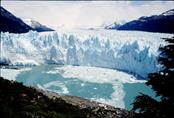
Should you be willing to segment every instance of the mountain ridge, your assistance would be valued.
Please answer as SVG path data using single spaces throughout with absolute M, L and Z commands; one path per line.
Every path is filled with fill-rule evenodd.
M 174 9 L 173 9 L 166 11 L 159 15 L 154 15 L 147 17 L 148 16 L 143 16 L 136 20 L 131 21 L 119 27 L 118 26 L 118 30 L 128 30 L 145 31 L 152 32 L 169 33 L 174 33 Z
M 34 29 L 38 32 L 50 31 L 54 31 L 54 30 L 42 24 L 35 20 L 31 19 L 22 19 L 25 23 Z
M 0 18 L 0 31 L 2 32 L 17 33 L 26 33 L 30 31 L 31 30 L 39 32 L 50 31 L 54 31 L 54 30 L 44 25 L 43 25 L 36 21 L 32 20 L 31 21 L 30 20 L 31 24 L 26 22 L 22 19 L 18 17 L 17 17 L 11 13 L 1 6 L 0 7 L 0 13 L 1 11 Z
M 35 30 L 26 24 L 19 18 L 15 16 L 11 13 L 9 12 L 1 6 L 0 7 L 0 13 L 1 11 L 0 18 L 0 31 L 3 32 L 18 33 L 25 33 L 31 30 Z

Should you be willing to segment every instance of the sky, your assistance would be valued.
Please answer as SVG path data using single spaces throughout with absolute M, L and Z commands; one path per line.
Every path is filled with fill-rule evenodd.
M 100 25 L 106 24 L 106 25 L 114 22 L 118 22 L 123 21 L 127 22 L 138 18 L 142 16 L 146 16 L 155 15 L 161 14 L 161 13 L 174 8 L 174 1 L 1 1 L 1 5 L 6 9 L 18 17 L 23 18 L 31 18 L 45 25 L 47 25 L 53 27 L 60 27 L 64 26 L 66 28 L 79 28 L 86 27 L 88 28 L 102 26 Z

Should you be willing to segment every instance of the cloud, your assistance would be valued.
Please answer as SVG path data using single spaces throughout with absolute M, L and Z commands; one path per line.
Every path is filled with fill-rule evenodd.
M 129 21 L 137 18 L 143 16 L 148 16 L 156 14 L 159 14 L 167 10 L 172 9 L 174 5 L 174 1 L 142 1 L 144 2 L 136 1 L 103 1 L 72 1 L 39 1 L 2 1 L 2 6 L 4 7 L 16 15 L 16 16 L 28 18 L 32 18 L 44 24 L 51 26 L 59 26 L 64 25 L 64 26 L 69 28 L 78 27 L 92 27 L 101 25 L 103 23 L 111 23 L 115 21 L 121 21 L 119 20 Z

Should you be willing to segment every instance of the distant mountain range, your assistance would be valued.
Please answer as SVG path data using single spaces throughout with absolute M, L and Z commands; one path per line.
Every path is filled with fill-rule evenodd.
M 104 27 L 106 29 L 117 29 L 123 24 L 121 23 L 115 22 L 111 24 Z
M 17 33 L 25 33 L 31 30 L 40 32 L 45 31 L 54 31 L 53 29 L 49 28 L 45 27 L 47 26 L 42 25 L 39 23 L 35 21 L 36 22 L 32 22 L 31 27 L 30 24 L 26 24 L 25 22 L 8 11 L 2 7 L 0 5 L 0 13 L 1 11 L 0 18 L 0 32 L 4 32 Z
M 153 32 L 170 33 L 174 33 L 174 9 L 172 9 L 170 10 L 165 12 L 159 15 L 155 15 L 148 17 L 144 16 L 139 18 L 140 19 L 134 20 L 118 27 L 114 27 L 111 29 L 126 30 L 131 30 L 146 31 Z
M 36 21 L 32 19 L 22 19 L 25 23 L 34 29 L 39 32 L 50 31 L 54 31 L 54 30 L 44 25 L 43 25 Z
M 104 28 L 107 29 L 127 30 L 145 31 L 152 32 L 170 33 L 174 33 L 174 9 L 171 9 L 159 15 L 153 15 L 148 17 L 146 16 L 140 17 L 139 19 L 128 22 L 124 24 L 116 22 L 113 23 L 109 25 L 105 25 Z M 38 32 L 49 31 L 54 31 L 54 30 L 32 19 L 21 19 L 17 17 L 0 6 L 0 13 L 1 11 L 0 18 L 0 32 L 20 33 L 25 33 L 29 31 L 29 30 L 33 30 Z

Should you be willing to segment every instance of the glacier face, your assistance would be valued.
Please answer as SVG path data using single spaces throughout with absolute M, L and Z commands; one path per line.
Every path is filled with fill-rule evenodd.
M 161 38 L 167 37 L 171 37 L 173 35 L 169 34 L 153 33 L 130 31 L 118 31 L 96 30 L 76 30 L 72 31 L 64 31 L 48 32 L 40 33 L 32 31 L 28 33 L 23 34 L 1 33 L 1 52 L 0 63 L 8 63 L 12 65 L 29 65 L 52 64 L 79 65 L 88 66 L 94 66 L 101 67 L 118 69 L 127 71 L 135 73 L 141 75 L 142 77 L 146 77 L 147 73 L 155 71 L 159 69 L 157 63 L 158 49 L 160 45 L 165 45 Z

